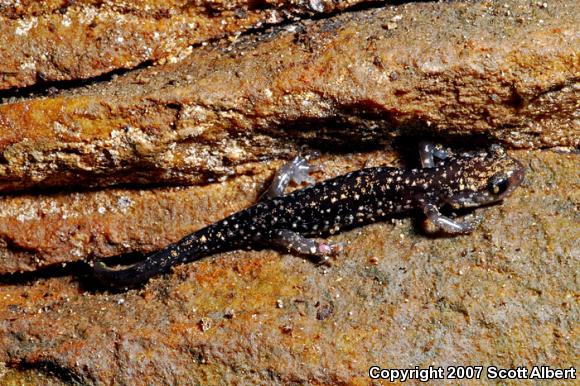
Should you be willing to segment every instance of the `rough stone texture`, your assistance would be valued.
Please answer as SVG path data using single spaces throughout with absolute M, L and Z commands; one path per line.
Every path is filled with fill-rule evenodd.
M 350 243 L 330 268 L 318 267 L 302 259 L 268 250 L 230 252 L 176 268 L 173 273 L 153 280 L 143 289 L 113 294 L 94 291 L 85 276 L 71 276 L 80 268 L 68 266 L 60 271 L 12 279 L 4 276 L 0 296 L 0 363 L 54 373 L 62 380 L 91 384 L 187 384 L 191 383 L 210 384 L 367 384 L 366 371 L 371 364 L 393 367 L 470 364 L 508 367 L 540 364 L 561 367 L 577 366 L 579 313 L 577 300 L 580 247 L 578 232 L 580 195 L 578 154 L 560 154 L 550 151 L 515 151 L 511 153 L 527 167 L 527 177 L 522 187 L 501 205 L 477 210 L 486 217 L 481 227 L 471 235 L 452 238 L 429 238 L 417 232 L 410 219 L 374 224 L 336 235 L 331 239 Z M 223 202 L 223 183 L 208 188 L 208 202 Z M 208 216 L 221 215 L 220 208 L 210 208 Z M 167 227 L 179 226 L 177 217 Z
M 511 0 L 502 2 L 415 3 L 343 14 L 331 18 L 297 23 L 210 47 L 201 47 L 182 62 L 138 70 L 113 80 L 43 98 L 17 100 L 0 105 L 0 191 L 18 190 L 41 186 L 84 185 L 99 186 L 123 183 L 201 183 L 219 177 L 250 173 L 258 160 L 286 156 L 302 142 L 310 146 L 372 142 L 402 134 L 459 135 L 483 135 L 519 147 L 578 146 L 580 139 L 578 84 L 580 65 L 578 57 L 580 16 L 576 0 L 551 1 L 547 7 L 536 1 Z
M 333 12 L 345 9 L 363 1 L 359 0 L 334 1 L 318 0 L 303 2 L 272 0 L 257 1 L 239 0 L 218 1 L 154 0 L 129 1 L 113 0 L 55 0 L 33 1 L 0 1 L 0 90 L 31 85 L 38 83 L 91 78 L 115 70 L 133 68 L 144 63 L 154 61 L 174 61 L 190 53 L 190 46 L 227 36 L 233 39 L 248 29 L 295 19 L 299 16 Z
M 577 366 L 580 309 L 578 305 L 580 170 L 580 154 L 538 150 L 543 147 L 578 145 L 579 12 L 575 0 L 540 2 L 512 0 L 405 5 L 360 11 L 324 19 L 297 23 L 195 49 L 190 56 L 129 73 L 85 87 L 70 85 L 60 92 L 4 99 L 0 107 L 0 238 L 0 384 L 218 384 L 367 384 L 366 372 L 373 363 L 388 367 L 482 364 L 509 367 L 540 364 L 561 367 Z M 280 160 L 301 147 L 322 149 L 320 180 L 366 166 L 403 162 L 393 148 L 415 155 L 411 145 L 428 136 L 442 137 L 452 145 L 471 143 L 476 137 L 534 149 L 509 151 L 527 167 L 526 182 L 503 204 L 477 210 L 486 220 L 473 234 L 454 238 L 431 238 L 418 231 L 417 220 L 406 218 L 366 226 L 331 237 L 349 244 L 331 267 L 318 267 L 303 259 L 271 250 L 230 252 L 178 267 L 139 290 L 117 293 L 104 293 L 88 278 L 86 260 L 131 252 L 149 252 L 254 202 Z M 83 9 L 98 8 L 104 24 L 110 12 L 126 13 L 134 28 L 118 52 L 130 68 L 146 60 L 132 40 L 149 39 L 155 28 L 166 34 L 154 54 L 165 58 L 175 48 L 252 27 L 262 14 L 261 5 L 292 8 L 297 14 L 322 2 L 228 2 L 256 6 L 256 13 L 224 30 L 209 26 L 236 11 L 219 2 L 190 2 L 177 13 L 163 14 L 161 2 L 74 1 L 20 1 L 20 6 L 0 0 L 0 18 L 35 20 L 15 58 L 32 44 L 35 29 L 51 18 L 58 21 L 51 33 L 57 33 Z M 172 23 L 195 14 L 201 5 L 212 8 L 206 23 L 208 35 L 184 36 L 171 46 Z M 67 68 L 78 47 L 59 48 L 46 64 L 65 63 L 49 75 L 83 77 L 92 67 Z M 87 51 L 96 75 L 120 66 L 95 48 Z M 35 72 L 19 72 L 12 82 L 34 82 Z M 122 183 L 151 183 L 155 186 L 91 188 Z M 371 151 L 361 148 L 379 140 L 394 145 Z M 114 46 L 114 28 L 109 28 L 107 48 Z M 355 153 L 336 153 L 338 144 Z M 7 25 L 0 19 L 0 43 Z M 146 3 L 158 11 L 144 12 Z M 188 187 L 166 186 L 186 182 Z

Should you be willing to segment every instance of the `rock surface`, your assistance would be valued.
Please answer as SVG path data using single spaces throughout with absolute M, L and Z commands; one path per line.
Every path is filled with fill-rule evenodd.
M 342 8 L 358 2 L 309 1 L 227 2 L 169 2 L 188 5 L 165 16 L 160 2 L 76 1 L 20 1 L 18 7 L 0 2 L 0 19 L 37 20 L 14 59 L 42 40 L 34 29 L 53 19 L 56 34 L 79 10 L 97 6 L 109 40 L 116 32 L 106 18 L 127 11 L 134 28 L 115 55 L 133 67 L 145 60 L 167 61 L 81 87 L 75 84 L 41 95 L 9 90 L 0 104 L 0 298 L 0 384 L 247 384 L 368 384 L 369 365 L 400 368 L 473 364 L 506 367 L 544 365 L 563 368 L 577 365 L 580 310 L 578 303 L 580 171 L 579 142 L 578 100 L 580 17 L 576 1 L 534 1 L 414 3 L 364 10 L 286 25 L 197 48 L 187 57 L 168 58 L 173 49 L 250 28 L 275 7 L 291 10 L 283 17 Z M 234 251 L 178 267 L 136 291 L 106 293 L 87 276 L 87 260 L 156 249 L 254 202 L 283 158 L 301 150 L 320 149 L 318 180 L 366 166 L 416 163 L 415 144 L 425 138 L 439 138 L 454 146 L 477 146 L 498 140 L 511 147 L 510 154 L 526 166 L 526 181 L 502 204 L 476 210 L 485 220 L 471 235 L 449 238 L 424 236 L 415 219 L 405 218 L 362 227 L 330 237 L 349 244 L 330 267 L 316 266 L 304 259 L 270 250 Z M 73 71 L 69 65 L 77 47 L 56 44 L 48 65 L 64 62 L 47 79 L 82 78 L 125 66 L 98 52 L 97 38 L 78 44 L 89 52 Z M 131 41 L 148 38 L 157 29 L 166 35 L 148 60 Z M 186 31 L 173 43 L 176 24 L 186 17 L 205 18 L 205 30 Z M 211 29 L 246 3 L 256 9 L 228 27 Z M 29 70 L 0 79 L 20 86 L 34 83 L 39 75 Z M 211 8 L 211 17 L 197 13 L 201 4 Z M 3 43 L 5 23 L 0 21 L 0 48 Z M 154 4 L 151 13 L 138 7 Z
M 89 87 L 69 90 L 55 96 L 14 101 L 0 105 L 0 191 L 29 189 L 33 187 L 73 185 L 100 186 L 124 183 L 200 183 L 219 177 L 252 171 L 255 161 L 286 156 L 302 143 L 314 146 L 376 142 L 400 135 L 480 135 L 506 142 L 512 146 L 533 148 L 579 145 L 578 88 L 580 65 L 578 57 L 580 16 L 575 1 L 553 1 L 548 8 L 533 2 L 418 3 L 347 13 L 326 19 L 300 22 L 231 42 L 198 49 L 180 63 L 150 67 Z
M 146 0 L 132 2 L 117 0 L 78 0 L 74 1 L 54 0 L 34 1 L 24 0 L 13 2 L 0 2 L 0 90 L 58 81 L 86 79 L 121 69 L 129 69 L 150 62 L 176 61 L 190 53 L 190 46 L 227 36 L 233 39 L 249 29 L 295 19 L 299 16 L 335 12 L 365 1 L 351 0 L 336 2 L 325 0 L 298 2 L 280 0 L 254 1 L 243 0 L 213 1 L 197 1 L 175 0 L 166 1 Z
M 417 232 L 410 219 L 371 225 L 333 236 L 332 240 L 350 243 L 330 268 L 318 267 L 302 259 L 268 250 L 231 252 L 175 268 L 173 273 L 152 280 L 144 289 L 115 294 L 98 292 L 78 270 L 79 266 L 68 266 L 61 271 L 12 279 L 4 277 L 0 297 L 0 363 L 54 373 L 62 380 L 90 384 L 132 383 L 137 379 L 143 384 L 231 383 L 250 384 L 368 384 L 367 371 L 371 365 L 394 367 L 465 365 L 528 366 L 539 364 L 563 367 L 577 365 L 579 310 L 577 300 L 577 278 L 580 244 L 578 240 L 579 162 L 578 154 L 559 154 L 549 151 L 516 151 L 511 154 L 525 163 L 528 179 L 504 204 L 478 210 L 486 218 L 480 228 L 471 235 L 453 238 L 429 238 Z M 222 202 L 219 188 L 207 201 Z

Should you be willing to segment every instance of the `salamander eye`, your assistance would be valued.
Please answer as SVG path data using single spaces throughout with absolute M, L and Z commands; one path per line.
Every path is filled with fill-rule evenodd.
M 497 175 L 492 177 L 489 181 L 489 185 L 488 187 L 490 192 L 496 195 L 499 195 L 504 193 L 507 189 L 509 185 L 509 178 L 503 175 Z

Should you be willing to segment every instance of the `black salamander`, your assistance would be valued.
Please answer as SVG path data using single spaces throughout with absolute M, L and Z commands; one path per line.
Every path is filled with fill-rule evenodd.
M 440 207 L 447 206 L 456 209 L 477 207 L 499 201 L 510 194 L 524 179 L 524 169 L 518 161 L 509 157 L 501 146 L 493 145 L 486 151 L 468 152 L 455 155 L 442 147 L 426 143 L 420 145 L 421 168 L 408 170 L 386 167 L 367 168 L 324 181 L 285 195 L 284 192 L 290 181 L 309 182 L 309 174 L 313 169 L 304 158 L 297 157 L 278 171 L 270 187 L 257 204 L 193 233 L 159 251 L 149 254 L 142 261 L 123 269 L 113 269 L 100 262 L 94 263 L 94 273 L 102 283 L 116 287 L 130 287 L 142 284 L 152 277 L 167 271 L 174 265 L 189 262 L 217 252 L 248 247 L 258 244 L 281 247 L 298 254 L 314 256 L 323 260 L 340 251 L 340 245 L 317 241 L 306 237 L 337 233 L 342 228 L 377 221 L 393 214 L 418 210 L 423 213 L 429 226 L 448 234 L 467 234 L 478 225 L 478 220 L 460 222 L 440 214 Z

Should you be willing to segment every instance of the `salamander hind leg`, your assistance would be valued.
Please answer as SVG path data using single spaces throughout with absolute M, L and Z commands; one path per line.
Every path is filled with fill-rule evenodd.
M 419 146 L 419 153 L 421 164 L 423 168 L 431 168 L 436 166 L 435 157 L 441 160 L 445 160 L 453 155 L 450 150 L 447 149 L 440 144 L 435 144 L 428 142 L 421 142 Z
M 306 157 L 297 156 L 281 167 L 276 173 L 269 188 L 265 191 L 261 197 L 261 200 L 269 199 L 281 196 L 285 194 L 285 191 L 290 182 L 293 181 L 297 184 L 304 182 L 311 184 L 315 182 L 309 173 L 321 169 L 317 166 L 309 165 Z
M 425 230 L 430 233 L 435 229 L 451 235 L 469 234 L 481 223 L 481 218 L 477 218 L 471 221 L 458 222 L 448 217 L 441 214 L 436 206 L 432 204 L 426 204 L 423 209 L 426 219 Z
M 330 257 L 338 255 L 342 250 L 345 244 L 341 243 L 332 243 L 320 242 L 313 239 L 310 239 L 290 230 L 275 230 L 269 241 L 269 242 L 277 246 L 288 249 L 291 252 L 298 254 L 309 256 L 316 257 L 319 263 L 327 263 Z

